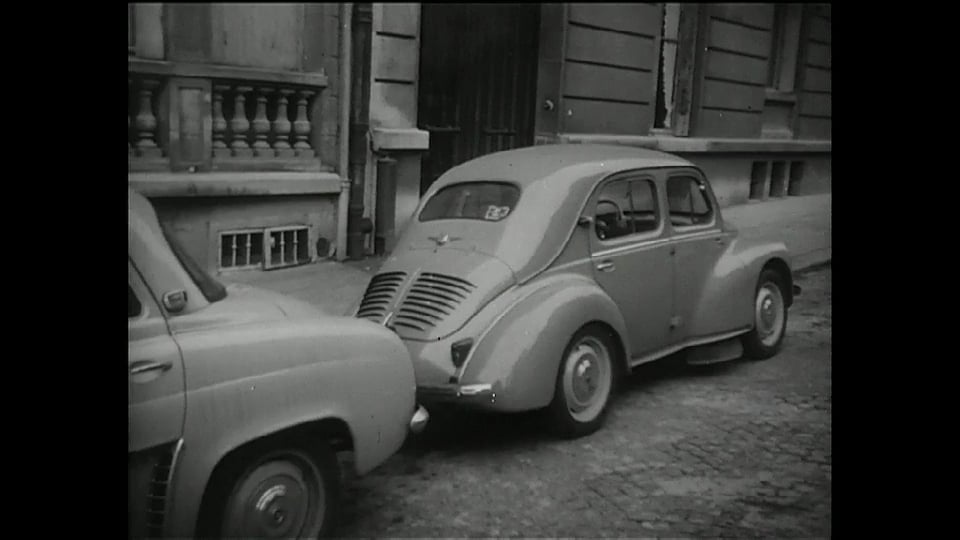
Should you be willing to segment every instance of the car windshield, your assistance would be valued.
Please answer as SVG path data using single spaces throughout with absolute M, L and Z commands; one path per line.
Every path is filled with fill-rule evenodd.
M 175 255 L 188 274 L 207 300 L 211 302 L 219 301 L 227 296 L 226 288 L 219 282 L 211 276 L 201 267 L 194 260 L 184 249 L 174 234 L 171 233 L 165 225 L 162 228 L 164 236 Z
M 516 185 L 504 182 L 483 181 L 454 184 L 441 189 L 427 202 L 419 216 L 420 222 L 448 219 L 468 219 L 486 221 L 499 221 L 508 217 L 515 207 L 520 195 L 520 190 Z

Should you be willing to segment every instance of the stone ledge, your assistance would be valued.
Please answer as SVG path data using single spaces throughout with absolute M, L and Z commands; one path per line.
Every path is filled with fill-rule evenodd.
M 775 153 L 831 153 L 832 142 L 828 140 L 795 140 L 773 139 L 697 138 L 658 136 L 612 135 L 592 134 L 577 134 L 569 133 L 558 135 L 559 142 L 590 144 L 613 144 L 646 148 L 669 152 L 683 153 L 740 152 Z
M 147 197 L 194 197 L 304 195 L 337 194 L 341 192 L 341 178 L 334 173 L 314 172 L 274 172 L 252 173 L 128 173 L 128 183 L 131 188 Z
M 207 63 L 178 62 L 132 58 L 128 58 L 128 73 L 135 73 L 174 77 L 218 78 L 223 79 L 245 80 L 270 83 L 300 85 L 325 89 L 328 85 L 328 77 L 322 73 L 301 72 L 282 70 L 274 70 Z
M 373 128 L 372 144 L 374 151 L 393 150 L 425 150 L 429 149 L 429 132 L 413 128 Z

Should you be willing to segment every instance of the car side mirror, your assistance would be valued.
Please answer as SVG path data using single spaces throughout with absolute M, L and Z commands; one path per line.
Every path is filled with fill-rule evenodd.
M 580 216 L 578 220 L 578 226 L 589 226 L 593 224 L 594 222 L 594 218 L 590 216 Z
M 173 290 L 164 294 L 162 300 L 164 307 L 171 313 L 178 313 L 186 307 L 187 303 L 187 293 L 183 290 Z

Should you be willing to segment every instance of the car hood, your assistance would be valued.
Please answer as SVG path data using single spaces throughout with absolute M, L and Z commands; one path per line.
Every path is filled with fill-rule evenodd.
M 395 252 L 383 265 L 379 273 L 372 278 L 360 303 L 357 316 L 385 325 L 395 331 L 401 338 L 422 341 L 442 339 L 459 329 L 480 309 L 517 281 L 509 266 L 496 257 L 476 250 L 447 246 L 441 247 L 432 242 L 433 248 L 420 243 Z
M 177 331 L 186 331 L 245 324 L 289 318 L 321 318 L 333 316 L 310 304 L 281 294 L 244 284 L 231 283 L 226 286 L 227 292 L 226 297 L 211 304 L 206 308 L 185 318 L 174 318 L 174 320 L 181 319 L 177 325 Z

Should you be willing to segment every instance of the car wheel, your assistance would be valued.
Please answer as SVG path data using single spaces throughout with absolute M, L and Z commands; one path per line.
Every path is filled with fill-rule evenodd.
M 605 418 L 615 382 L 615 361 L 613 339 L 609 332 L 595 324 L 582 329 L 575 334 L 565 349 L 556 378 L 555 394 L 550 406 L 551 426 L 558 435 L 569 438 L 581 437 L 594 432 L 600 428 Z
M 770 270 L 764 270 L 761 274 L 757 287 L 753 306 L 754 320 L 754 328 L 741 339 L 747 357 L 758 360 L 767 359 L 778 353 L 782 346 L 786 331 L 787 317 L 787 311 L 781 276 L 777 272 Z
M 220 538 L 294 538 L 313 539 L 328 535 L 333 524 L 340 480 L 339 467 L 334 454 L 327 447 L 310 453 L 296 448 L 269 451 L 257 458 L 233 481 L 220 518 Z

